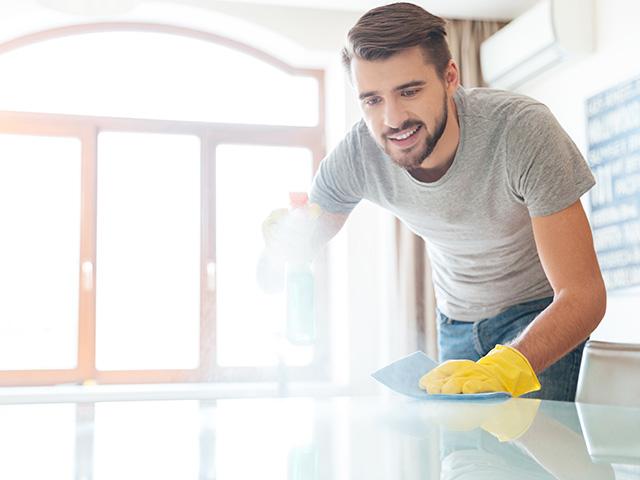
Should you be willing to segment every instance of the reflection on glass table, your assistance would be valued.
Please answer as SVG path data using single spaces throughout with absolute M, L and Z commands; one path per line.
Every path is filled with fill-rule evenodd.
M 115 401 L 45 404 L 9 403 L 0 390 L 0 444 L 5 458 L 0 464 L 0 478 L 23 479 L 204 479 L 228 480 L 263 479 L 267 480 L 428 479 L 584 479 L 591 480 L 640 478 L 640 408 L 617 407 L 519 399 L 489 403 L 417 401 L 394 398 L 323 398 L 214 399 L 205 397 L 155 401 Z

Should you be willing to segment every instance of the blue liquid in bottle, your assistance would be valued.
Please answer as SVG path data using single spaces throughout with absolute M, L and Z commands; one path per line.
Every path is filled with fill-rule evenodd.
M 287 306 L 286 335 L 290 343 L 297 345 L 312 345 L 316 339 L 314 297 L 314 278 L 310 260 L 288 263 L 286 269 L 286 302 Z M 308 195 L 304 192 L 290 192 L 289 195 L 291 211 L 291 215 L 303 215 L 302 219 L 307 218 L 307 228 L 312 229 L 313 222 L 308 211 L 304 211 L 308 206 Z
M 302 264 L 293 264 L 287 265 L 286 284 L 287 317 L 286 326 L 287 337 L 290 343 L 297 345 L 310 345 L 314 343 L 316 336 L 315 322 L 314 281 L 313 273 L 310 264 L 306 263 Z

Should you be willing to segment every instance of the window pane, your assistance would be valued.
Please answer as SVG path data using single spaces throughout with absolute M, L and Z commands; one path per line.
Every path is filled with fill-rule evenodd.
M 284 340 L 285 306 L 284 294 L 266 294 L 259 289 L 256 280 L 256 266 L 263 247 L 261 223 L 272 210 L 289 206 L 288 191 L 307 191 L 312 173 L 312 156 L 309 150 L 301 148 L 234 145 L 218 146 L 216 157 L 216 236 L 217 258 L 217 356 L 219 364 L 225 366 L 264 366 L 275 365 L 280 355 L 288 365 L 304 365 L 311 362 L 313 347 L 294 347 Z
M 292 76 L 254 57 L 214 43 L 176 35 L 145 32 L 100 32 L 57 38 L 34 44 L 0 55 L 0 68 L 3 87 L 0 91 L 0 110 L 10 110 L 126 117 L 236 123 L 313 126 L 318 123 L 318 83 L 311 77 Z
M 78 272 L 80 241 L 81 159 L 80 141 L 76 139 L 0 134 L 0 223 L 2 227 L 2 247 L 0 251 L 0 290 L 2 297 L 0 304 L 0 370 L 75 368 L 77 358 L 77 339 L 79 276 Z
M 96 277 L 97 366 L 102 370 L 197 368 L 199 358 L 200 277 L 200 143 L 197 137 L 180 135 L 101 133 L 98 142 L 97 254 Z
M 95 404 L 94 441 L 94 480 L 183 479 L 199 479 L 199 460 L 200 410 L 198 401 L 159 401 L 157 402 L 121 402 L 99 403 Z
M 43 404 L 39 405 L 0 405 L 0 450 L 3 454 L 0 464 L 0 478 L 16 480 L 45 479 L 73 479 L 75 470 L 74 457 L 76 426 L 76 406 L 72 404 Z

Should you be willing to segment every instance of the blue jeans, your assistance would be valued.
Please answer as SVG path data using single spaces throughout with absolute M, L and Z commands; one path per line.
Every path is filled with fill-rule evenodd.
M 475 322 L 458 321 L 450 318 L 438 311 L 437 315 L 438 327 L 439 361 L 444 361 L 452 359 L 467 359 L 475 361 L 488 353 L 497 344 L 507 344 L 513 340 L 533 321 L 535 317 L 551 303 L 554 298 L 550 297 L 514 305 L 498 315 Z M 575 401 L 576 385 L 585 342 L 538 375 L 542 387 L 540 391 L 525 395 L 525 397 L 565 401 Z

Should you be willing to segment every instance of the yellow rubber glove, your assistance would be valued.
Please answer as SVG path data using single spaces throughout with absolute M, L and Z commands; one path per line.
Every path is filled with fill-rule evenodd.
M 279 223 L 288 215 L 289 211 L 287 208 L 281 208 L 272 211 L 262 223 L 262 230 L 264 241 L 267 246 L 273 241 L 276 234 L 276 230 Z
M 536 375 L 525 356 L 514 348 L 502 345 L 497 345 L 488 354 L 476 362 L 468 360 L 451 360 L 443 363 L 422 377 L 419 382 L 420 387 L 426 390 L 430 394 L 444 394 L 496 392 L 507 392 L 516 397 L 531 392 L 539 390 L 541 387 Z

